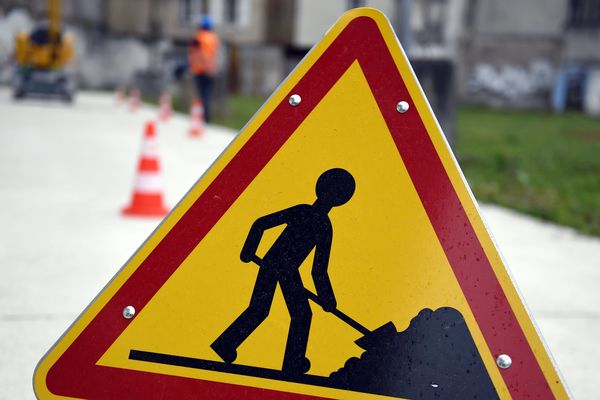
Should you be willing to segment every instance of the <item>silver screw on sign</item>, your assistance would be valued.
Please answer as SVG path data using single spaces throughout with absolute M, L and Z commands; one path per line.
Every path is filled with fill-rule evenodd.
M 404 101 L 399 101 L 396 106 L 396 110 L 400 113 L 404 113 L 409 110 L 409 106 L 408 102 Z
M 289 104 L 293 106 L 296 106 L 300 104 L 302 100 L 300 95 L 296 94 L 293 94 L 289 99 Z
M 132 306 L 128 306 L 123 309 L 122 314 L 124 318 L 129 319 L 133 318 L 136 312 L 135 308 Z
M 512 364 L 512 360 L 510 356 L 505 354 L 499 355 L 496 361 L 497 364 L 500 368 L 505 369 L 509 368 Z

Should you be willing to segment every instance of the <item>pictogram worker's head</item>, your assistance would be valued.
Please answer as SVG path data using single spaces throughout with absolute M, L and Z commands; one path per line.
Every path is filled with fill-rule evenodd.
M 341 168 L 334 168 L 322 173 L 318 179 L 316 185 L 316 194 L 318 199 L 321 204 L 331 207 L 335 207 L 345 204 L 353 196 L 355 189 L 355 181 L 352 175 L 347 171 Z

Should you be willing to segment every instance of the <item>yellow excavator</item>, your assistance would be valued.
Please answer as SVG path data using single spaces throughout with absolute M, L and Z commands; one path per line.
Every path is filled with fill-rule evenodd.
M 66 68 L 73 58 L 74 54 L 73 39 L 71 35 L 63 34 L 61 30 L 60 0 L 48 0 L 48 21 L 36 24 L 30 33 L 19 33 L 16 38 L 15 49 L 15 56 L 17 68 L 14 84 L 14 99 L 20 99 L 30 96 L 57 97 L 69 102 L 73 100 L 75 85 Z

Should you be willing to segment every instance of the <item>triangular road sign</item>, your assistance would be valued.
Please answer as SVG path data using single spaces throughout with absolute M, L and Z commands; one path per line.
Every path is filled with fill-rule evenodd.
M 300 64 L 213 165 L 44 358 L 37 368 L 34 385 L 38 398 L 183 399 L 259 399 L 496 398 L 533 399 L 568 398 L 565 389 L 481 219 L 474 200 L 387 19 L 375 9 L 355 9 L 344 15 Z

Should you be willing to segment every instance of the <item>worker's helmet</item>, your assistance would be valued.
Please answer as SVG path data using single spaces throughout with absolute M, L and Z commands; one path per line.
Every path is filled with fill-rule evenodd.
M 333 207 L 341 205 L 347 202 L 352 196 L 355 190 L 355 181 L 352 175 L 346 170 L 339 168 L 335 168 L 324 172 L 320 176 L 316 184 L 316 193 L 319 200 Z
M 204 15 L 199 18 L 198 25 L 199 28 L 205 30 L 213 30 L 214 28 L 214 23 L 213 18 L 207 15 Z

